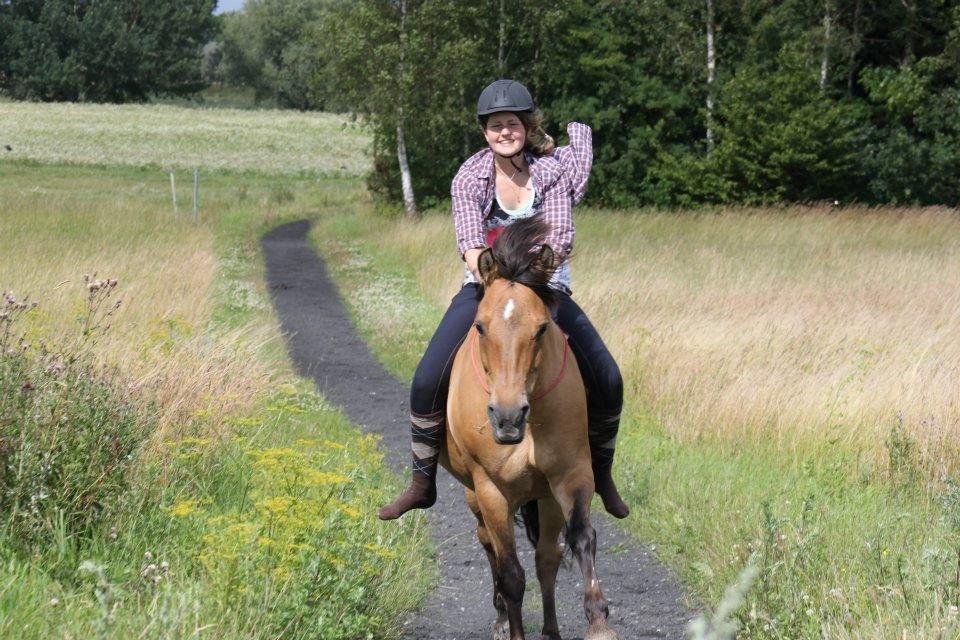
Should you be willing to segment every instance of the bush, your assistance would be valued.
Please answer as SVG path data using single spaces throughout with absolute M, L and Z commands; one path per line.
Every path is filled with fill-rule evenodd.
M 119 390 L 108 373 L 96 370 L 82 355 L 83 345 L 96 336 L 100 326 L 90 318 L 101 318 L 110 313 L 97 314 L 113 289 L 109 285 L 90 294 L 88 310 L 92 312 L 84 326 L 84 338 L 75 354 L 56 354 L 44 348 L 34 351 L 21 339 L 14 338 L 15 320 L 30 310 L 26 302 L 5 293 L 0 308 L 0 511 L 6 516 L 7 539 L 27 551 L 37 543 L 65 537 L 87 539 L 100 527 L 128 485 L 128 471 L 148 430 L 131 401 Z

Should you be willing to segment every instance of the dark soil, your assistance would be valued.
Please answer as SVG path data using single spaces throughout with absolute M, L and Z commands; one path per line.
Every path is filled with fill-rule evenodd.
M 406 475 L 410 446 L 408 421 L 407 388 L 379 365 L 357 332 L 322 262 L 308 242 L 309 221 L 300 221 L 277 227 L 262 238 L 269 288 L 285 334 L 289 353 L 299 373 L 314 380 L 319 391 L 331 402 L 342 407 L 347 416 L 364 431 L 381 434 L 389 463 Z M 424 608 L 405 623 L 405 637 L 414 640 L 488 640 L 495 617 L 491 593 L 491 578 L 488 563 L 475 537 L 475 521 L 464 503 L 462 488 L 442 469 L 438 484 L 440 499 L 427 513 L 438 552 L 441 578 L 435 592 L 426 599 Z M 682 603 L 682 593 L 674 576 L 645 547 L 615 527 L 606 515 L 594 512 L 594 523 L 598 533 L 597 569 L 610 605 L 610 622 L 624 640 L 647 638 L 682 638 L 690 612 Z M 586 627 L 582 604 L 583 593 L 579 568 L 573 563 L 560 569 L 557 598 L 561 631 L 566 639 L 580 638 Z M 519 528 L 517 538 L 528 580 L 525 614 L 527 633 L 537 638 L 542 618 L 532 550 Z

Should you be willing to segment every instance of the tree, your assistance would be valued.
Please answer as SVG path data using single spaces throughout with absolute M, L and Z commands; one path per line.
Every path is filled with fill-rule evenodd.
M 200 76 L 202 47 L 213 36 L 215 0 L 99 0 L 95 2 L 78 2 L 67 0 L 12 0 L 0 5 L 0 90 L 15 98 L 54 101 L 77 100 L 113 102 L 141 101 L 152 95 L 180 95 L 192 93 L 204 86 Z
M 223 64 L 225 79 L 230 85 L 254 88 L 256 101 L 272 101 L 280 106 L 304 110 L 313 109 L 340 110 L 344 108 L 344 102 L 338 99 L 335 86 L 324 73 L 330 51 L 323 41 L 315 37 L 317 24 L 323 21 L 334 0 L 247 0 L 242 11 L 230 13 L 224 16 L 222 43 L 224 54 Z

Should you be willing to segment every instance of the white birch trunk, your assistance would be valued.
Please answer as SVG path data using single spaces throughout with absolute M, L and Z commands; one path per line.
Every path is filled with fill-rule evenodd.
M 709 146 L 713 147 L 714 141 L 713 125 L 714 115 L 714 89 L 716 66 L 714 11 L 714 0 L 706 0 L 707 10 L 707 95 L 706 99 L 707 119 L 706 136 Z
M 404 58 L 406 39 L 405 27 L 406 9 L 406 0 L 400 0 L 400 45 L 398 71 L 398 78 L 400 82 L 401 92 L 398 96 L 397 121 L 397 154 L 401 177 L 402 194 L 407 218 L 417 218 L 418 214 L 407 153 L 403 126 L 404 118 L 403 102 L 405 98 L 402 93 L 405 82 L 404 72 L 405 74 Z
M 819 85 L 821 92 L 825 90 L 828 82 L 829 54 L 831 35 L 831 9 L 829 0 L 825 0 L 824 5 L 824 14 L 823 18 L 824 38 L 821 58 L 820 81 Z
M 418 217 L 418 211 L 417 209 L 405 143 L 403 125 L 398 123 L 397 130 L 397 153 L 401 176 L 401 181 L 405 211 L 408 218 L 414 218 Z

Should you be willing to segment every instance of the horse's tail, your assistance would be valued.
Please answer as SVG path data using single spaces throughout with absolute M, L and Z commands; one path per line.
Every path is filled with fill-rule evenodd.
M 539 539 L 540 527 L 538 501 L 533 500 L 523 504 L 520 508 L 520 514 L 522 522 L 525 528 L 527 537 L 533 546 L 536 547 Z

